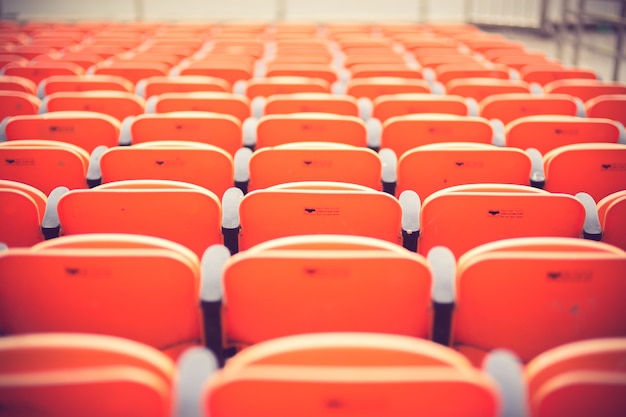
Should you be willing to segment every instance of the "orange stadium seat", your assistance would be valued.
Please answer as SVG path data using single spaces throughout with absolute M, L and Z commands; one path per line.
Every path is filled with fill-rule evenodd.
M 12 181 L 0 179 L 0 215 L 2 219 L 0 223 L 0 242 L 10 247 L 29 247 L 45 239 L 41 228 L 48 199 L 45 193 L 36 188 L 21 182 Z
M 33 94 L 33 95 L 37 93 L 37 86 L 34 82 L 27 78 L 19 76 L 13 75 L 0 75 L 0 90 L 4 91 L 6 90 L 13 91 L 17 91 L 25 93 Z
M 463 97 L 456 95 L 448 94 L 444 95 L 417 93 L 406 93 L 402 94 L 391 94 L 379 96 L 372 101 L 372 117 L 384 122 L 394 116 L 402 116 L 411 114 L 426 113 L 440 113 L 467 116 L 471 115 L 472 110 L 470 106 Z
M 621 123 L 621 124 L 626 126 L 626 94 L 608 94 L 597 96 L 585 102 L 586 113 L 588 117 L 592 117 L 607 118 Z
M 0 93 L 0 120 L 11 116 L 24 115 L 32 115 L 36 114 L 40 111 L 41 101 L 38 97 L 33 94 L 20 91 L 2 90 Z
M 83 91 L 81 92 L 59 92 L 50 94 L 44 98 L 40 109 L 40 113 L 62 111 L 92 111 L 106 114 L 112 116 L 121 121 L 130 116 L 135 116 L 144 113 L 145 108 L 145 100 L 135 94 L 121 91 Z
M 91 91 L 98 90 L 120 91 L 131 93 L 134 91 L 134 84 L 122 77 L 114 75 L 55 75 L 42 80 L 39 85 L 38 90 L 39 96 L 42 97 L 57 92 Z
M 622 190 L 608 195 L 600 200 L 597 205 L 599 220 L 602 230 L 602 241 L 611 244 L 620 248 L 626 251 L 626 236 L 623 232 L 626 226 L 626 190 Z
M 197 75 L 180 75 L 176 76 L 154 76 L 141 80 L 137 83 L 136 90 L 137 94 L 143 97 L 148 98 L 154 95 L 160 95 L 166 93 L 172 93 L 195 92 L 206 91 L 229 92 L 232 88 L 230 84 L 225 80 L 221 78 Z
M 488 119 L 497 119 L 506 124 L 521 117 L 545 114 L 550 114 L 576 116 L 580 114 L 584 106 L 573 97 L 567 94 L 550 94 L 540 95 L 529 93 L 509 93 L 492 95 L 482 100 L 479 104 L 479 115 Z
M 235 117 L 242 123 L 251 116 L 250 101 L 247 97 L 228 92 L 214 91 L 195 91 L 193 92 L 170 92 L 152 96 L 146 103 L 146 113 L 165 113 L 185 111 L 194 111 L 211 112 L 230 115 Z
M 563 79 L 553 81 L 543 86 L 543 89 L 546 94 L 568 94 L 580 98 L 584 103 L 598 95 L 613 94 L 626 94 L 626 84 L 621 82 L 610 82 L 593 79 Z

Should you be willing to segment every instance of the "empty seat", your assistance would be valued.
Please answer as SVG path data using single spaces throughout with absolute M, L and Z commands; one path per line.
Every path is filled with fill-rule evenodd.
M 456 142 L 467 142 L 491 144 L 493 139 L 493 129 L 487 120 L 481 117 L 465 116 L 460 116 L 449 114 L 432 114 L 412 114 L 389 118 L 383 123 L 381 137 L 381 149 L 387 148 L 393 150 L 398 159 L 407 151 L 418 146 L 435 143 Z
M 133 92 L 133 84 L 129 81 L 122 77 L 114 75 L 55 75 L 44 79 L 39 85 L 39 96 L 42 97 L 57 92 L 89 91 L 98 90 L 120 91 L 127 92 Z
M 20 91 L 2 90 L 0 93 L 0 120 L 10 116 L 23 115 L 31 115 L 39 113 L 41 102 L 42 101 L 33 94 Z
M 425 80 L 421 79 L 394 77 L 366 77 L 347 80 L 346 89 L 346 94 L 359 98 L 368 98 L 372 100 L 379 96 L 386 94 L 407 93 L 431 93 L 430 85 Z
M 340 143 L 356 146 L 367 146 L 367 131 L 365 123 L 359 117 L 327 113 L 293 113 L 291 114 L 272 114 L 261 117 L 256 124 L 256 131 L 251 133 L 245 140 L 246 145 L 253 145 L 258 149 L 269 146 L 275 146 L 287 143 L 304 142 L 316 142 L 320 141 Z
M 506 146 L 515 147 L 522 149 L 534 148 L 543 154 L 561 146 L 578 143 L 619 143 L 623 134 L 619 126 L 611 120 L 603 118 L 584 118 L 573 116 L 551 115 L 538 115 L 519 118 L 506 125 L 505 134 Z
M 13 248 L 0 252 L 0 318 L 4 335 L 15 335 L 39 332 L 71 332 L 94 333 L 127 338 L 156 348 L 174 359 L 188 347 L 203 344 L 203 333 L 198 303 L 199 297 L 200 268 L 198 258 L 188 249 L 170 241 L 145 236 L 114 234 L 90 234 L 79 236 L 65 236 L 39 243 L 31 248 Z
M 458 143 L 452 142 L 419 146 L 404 153 L 397 163 L 397 184 L 394 195 L 399 196 L 404 190 L 411 190 L 416 192 L 422 201 L 435 192 L 447 187 L 464 184 L 483 183 L 490 183 L 530 185 L 531 163 L 531 158 L 519 149 L 501 148 L 491 145 L 468 143 Z
M 133 144 L 156 141 L 173 140 L 193 141 L 215 145 L 225 150 L 232 155 L 242 146 L 242 131 L 241 124 L 238 119 L 231 115 L 199 111 L 182 111 L 178 112 L 151 114 L 142 114 L 133 119 L 129 119 L 125 124 L 122 139 L 123 144 Z
M 148 98 L 154 95 L 159 95 L 165 93 L 177 93 L 206 91 L 229 92 L 232 88 L 230 84 L 225 80 L 221 78 L 197 75 L 180 75 L 178 76 L 155 76 L 149 77 L 138 82 L 136 88 L 137 94 L 143 97 Z
M 251 191 L 283 183 L 306 181 L 336 181 L 363 185 L 377 190 L 381 190 L 381 182 L 382 162 L 375 152 L 367 148 L 333 143 L 305 142 L 286 144 L 273 147 L 265 147 L 253 153 L 249 159 L 248 170 L 249 183 L 246 190 Z
M 282 76 L 297 76 L 322 79 L 331 84 L 337 81 L 339 77 L 337 72 L 331 64 L 323 64 L 299 63 L 268 63 L 266 67 L 265 74 L 266 77 Z
M 3 382 L 0 392 L 0 401 L 7 410 L 34 409 L 38 412 L 51 416 L 76 415 L 88 415 L 102 417 L 114 415 L 138 415 L 160 417 L 169 416 L 172 403 L 172 388 L 176 365 L 170 358 L 151 347 L 125 339 L 111 336 L 60 332 L 56 333 L 39 333 L 3 337 L 0 343 L 0 372 Z M 117 399 L 113 402 L 109 400 L 113 394 Z
M 606 118 L 620 122 L 622 125 L 626 125 L 626 94 L 606 94 L 597 96 L 585 102 L 586 113 L 588 117 L 593 117 Z
M 72 235 L 94 233 L 131 233 L 159 237 L 176 242 L 190 249 L 199 257 L 209 245 L 223 242 L 221 227 L 221 202 L 215 193 L 196 185 L 177 181 L 163 180 L 125 180 L 103 184 L 88 190 L 70 190 L 59 199 L 57 210 L 62 235 Z
M 44 79 L 54 75 L 78 75 L 86 73 L 81 66 L 71 62 L 67 62 L 47 60 L 31 60 L 24 64 L 18 63 L 7 64 L 2 70 L 3 74 L 19 76 L 26 78 L 37 84 L 38 84 Z
M 233 160 L 230 154 L 216 146 L 196 142 L 178 141 L 156 141 L 142 143 L 127 147 L 119 146 L 108 149 L 102 155 L 100 159 L 100 166 L 103 183 L 125 180 L 138 179 L 160 179 L 180 181 L 198 185 L 211 191 L 221 198 L 226 190 L 234 185 L 234 173 Z
M 546 94 L 568 94 L 579 98 L 585 102 L 599 95 L 612 94 L 626 94 L 626 84 L 619 82 L 608 82 L 595 79 L 564 79 L 553 81 L 545 85 L 543 89 Z
M 244 83 L 239 84 L 245 89 L 245 95 L 251 99 L 259 96 L 266 97 L 277 94 L 306 93 L 330 93 L 331 91 L 329 83 L 323 79 L 298 76 L 274 76 L 276 77 L 258 78 L 253 78 Z M 236 93 L 238 86 L 235 86 Z
M 19 76 L 13 75 L 0 75 L 0 90 L 20 91 L 26 93 L 32 94 L 36 94 L 37 90 L 37 86 L 34 82 L 27 78 Z
M 29 247 L 45 239 L 41 229 L 47 202 L 47 196 L 43 192 L 36 188 L 20 182 L 12 181 L 0 179 L 0 215 L 2 220 L 0 223 L 0 242 L 10 247 L 18 246 Z
M 536 357 L 526 366 L 525 375 L 528 385 L 529 406 L 533 417 L 554 417 L 562 415 L 583 416 L 596 413 L 607 416 L 618 416 L 626 412 L 626 404 L 623 399 L 626 391 L 626 379 L 621 365 L 626 357 L 626 337 L 599 338 L 569 343 L 554 348 Z
M 480 246 L 462 256 L 457 262 L 456 283 L 456 304 L 453 315 L 452 346 L 464 354 L 475 364 L 479 364 L 486 353 L 497 347 L 513 351 L 526 364 L 542 353 L 565 343 L 600 337 L 624 337 L 626 333 L 626 322 L 622 313 L 624 305 L 619 296 L 626 287 L 623 278 L 626 267 L 626 253 L 613 246 L 583 239 L 551 238 L 535 238 L 509 239 Z
M 405 93 L 403 94 L 389 94 L 376 97 L 373 101 L 372 117 L 384 122 L 394 116 L 401 116 L 410 114 L 425 113 L 437 113 L 452 114 L 462 116 L 466 116 L 471 115 L 471 110 L 468 104 L 461 96 L 449 94 L 443 95 L 416 93 Z
M 263 114 L 284 114 L 306 112 L 311 112 L 330 113 L 349 116 L 359 116 L 359 107 L 357 101 L 353 97 L 349 96 L 327 93 L 293 93 L 291 94 L 277 94 L 267 97 L 266 101 L 263 107 Z
M 17 141 L 0 142 L 0 161 L 4 162 L 0 166 L 0 178 L 8 180 L 21 182 L 35 187 L 47 195 L 56 187 L 64 186 L 70 189 L 81 188 L 88 188 L 87 177 L 90 155 L 84 149 L 68 143 L 49 140 L 21 140 Z
M 243 81 L 251 79 L 254 74 L 254 68 L 252 63 L 230 59 L 217 61 L 205 60 L 193 61 L 182 65 L 177 71 L 177 75 L 195 75 L 215 77 L 223 79 L 227 82 L 232 85 L 239 81 Z
M 544 189 L 553 192 L 573 194 L 584 192 L 590 194 L 596 202 L 612 193 L 626 189 L 626 145 L 621 144 L 593 143 L 591 144 L 578 144 L 562 146 L 547 153 L 543 156 L 545 175 L 545 184 Z
M 398 244 L 409 245 L 403 236 L 402 211 L 409 213 L 413 207 L 403 208 L 400 202 L 393 196 L 361 185 L 335 182 L 313 181 L 307 182 L 287 183 L 253 191 L 242 198 L 237 213 L 228 213 L 228 216 L 239 215 L 233 226 L 240 228 L 239 239 L 239 250 L 245 250 L 256 244 L 279 237 L 306 234 L 344 234 L 374 237 Z
M 572 68 L 564 67 L 558 64 L 530 64 L 521 68 L 520 75 L 523 80 L 529 83 L 535 83 L 544 86 L 556 80 L 567 79 L 589 79 L 596 80 L 597 76 L 594 70 L 586 68 Z
M 418 246 L 419 253 L 426 254 L 435 246 L 444 246 L 450 249 L 457 257 L 477 246 L 488 242 L 517 237 L 551 236 L 581 238 L 586 212 L 582 202 L 570 195 L 553 193 L 527 186 L 498 184 L 470 184 L 448 187 L 432 194 L 423 201 L 420 214 L 420 227 Z
M 448 83 L 456 79 L 477 78 L 485 78 L 508 79 L 510 78 L 509 70 L 506 66 L 497 64 L 487 64 L 479 62 L 475 63 L 464 63 L 444 64 L 437 66 L 435 70 L 437 82 L 447 86 Z
M 132 60 L 108 60 L 97 64 L 89 69 L 89 73 L 93 74 L 114 75 L 122 77 L 136 85 L 140 80 L 154 76 L 164 76 L 168 74 L 171 67 L 163 62 Z
M 470 97 L 479 102 L 485 98 L 494 94 L 515 93 L 531 93 L 529 84 L 527 82 L 520 80 L 492 78 L 458 78 L 448 82 L 445 87 L 446 89 L 446 94 L 457 95 L 465 97 Z
M 250 348 L 249 354 L 242 354 L 213 375 L 204 387 L 201 405 L 204 414 L 218 417 L 236 415 L 260 416 L 269 414 L 279 416 L 296 415 L 307 416 L 326 416 L 356 408 L 361 410 L 366 406 L 369 415 L 378 417 L 392 415 L 401 415 L 407 411 L 438 417 L 457 415 L 491 417 L 498 415 L 500 400 L 497 387 L 484 371 L 465 366 L 461 360 L 443 347 L 422 340 L 391 335 L 352 333 L 321 333 L 323 334 L 291 336 L 274 340 Z M 456 401 L 445 401 L 451 397 Z
M 73 110 L 92 111 L 106 114 L 114 117 L 121 121 L 129 116 L 134 116 L 143 113 L 145 104 L 144 99 L 132 93 L 117 91 L 84 91 L 80 92 L 59 92 L 50 94 L 44 98 L 40 111 L 40 113 Z
M 599 221 L 602 228 L 602 241 L 617 246 L 626 251 L 626 234 L 622 232 L 626 229 L 626 190 L 610 194 L 600 200 L 597 204 Z
M 165 93 L 151 97 L 146 104 L 146 113 L 165 113 L 183 111 L 198 111 L 220 113 L 235 116 L 241 123 L 251 115 L 250 106 L 250 101 L 247 97 L 228 92 L 208 91 L 199 91 L 197 92 L 175 92 Z
M 69 143 L 80 147 L 90 153 L 99 146 L 111 147 L 118 145 L 121 125 L 116 118 L 102 113 L 87 111 L 60 111 L 35 115 L 14 116 L 7 120 L 1 133 L 4 138 L 9 141 L 28 139 L 49 140 Z
M 488 96 L 479 103 L 479 115 L 488 119 L 497 119 L 506 124 L 518 118 L 533 115 L 550 114 L 576 116 L 580 113 L 579 103 L 573 96 L 566 94 L 548 94 L 540 95 L 528 93 L 509 93 L 507 94 L 499 94 Z

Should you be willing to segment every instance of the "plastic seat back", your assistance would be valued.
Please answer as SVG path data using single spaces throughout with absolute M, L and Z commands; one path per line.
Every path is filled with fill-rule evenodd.
M 382 95 L 404 93 L 431 93 L 430 85 L 425 80 L 421 79 L 394 77 L 364 77 L 362 78 L 351 79 L 347 82 L 346 89 L 346 93 L 356 98 L 368 98 L 372 100 Z
M 449 94 L 441 95 L 418 93 L 407 93 L 403 94 L 392 94 L 379 96 L 373 100 L 373 105 L 372 116 L 383 122 L 394 116 L 401 116 L 410 114 L 425 113 L 440 113 L 464 116 L 469 115 L 469 109 L 464 99 L 459 96 Z
M 626 191 L 617 191 L 601 199 L 597 204 L 599 220 L 602 228 L 602 241 L 608 243 L 626 250 L 626 237 L 623 231 L 626 230 Z
M 581 237 L 585 215 L 584 205 L 572 196 L 564 194 L 552 194 L 542 190 L 526 186 L 497 184 L 472 184 L 450 187 L 430 195 L 423 203 L 420 218 L 421 229 L 418 244 L 418 253 L 427 254 L 434 246 L 447 246 L 457 257 L 479 245 L 497 240 L 518 237 L 552 236 L 557 237 Z
M 353 97 L 326 93 L 295 93 L 291 94 L 277 94 L 268 97 L 264 110 L 264 114 L 285 114 L 306 112 L 327 113 L 349 116 L 359 116 L 359 108 L 357 102 Z
M 609 94 L 597 96 L 585 102 L 585 105 L 587 117 L 607 118 L 622 123 L 622 125 L 626 125 L 626 93 L 624 94 Z
M 0 215 L 2 219 L 0 223 L 0 241 L 10 247 L 29 247 L 45 239 L 41 230 L 41 225 L 47 202 L 47 198 L 45 194 L 36 188 L 20 182 L 5 180 L 0 180 Z
M 539 95 L 528 93 L 510 93 L 508 94 L 499 94 L 490 96 L 482 100 L 479 104 L 479 115 L 488 119 L 499 119 L 505 124 L 521 117 L 546 114 L 575 116 L 579 113 L 576 101 L 573 96 L 565 94 L 549 94 Z
M 542 353 L 565 343 L 600 337 L 623 337 L 626 333 L 626 321 L 623 314 L 624 304 L 619 296 L 626 287 L 623 277 L 626 270 L 626 253 L 612 246 L 584 239 L 544 238 L 511 239 L 484 245 L 466 253 L 458 260 L 456 285 L 457 303 L 454 314 L 452 345 L 476 364 L 480 363 L 484 354 L 496 347 L 512 350 L 525 364 Z
M 1 120 L 7 117 L 21 115 L 33 115 L 38 113 L 41 105 L 41 100 L 32 94 L 20 91 L 4 90 L 0 92 L 0 120 Z
M 81 92 L 60 92 L 51 94 L 45 97 L 42 105 L 47 112 L 66 111 L 92 111 L 106 114 L 116 118 L 121 121 L 129 116 L 135 116 L 143 113 L 145 104 L 144 100 L 133 93 L 118 91 L 85 91 Z
M 211 244 L 222 243 L 221 224 L 221 204 L 217 196 L 206 189 L 195 185 L 176 181 L 162 180 L 126 180 L 103 184 L 89 190 L 72 190 L 59 199 L 58 212 L 62 234 L 69 235 L 92 233 L 131 233 L 159 237 L 176 242 L 190 249 L 199 257 Z
M 268 97 L 277 94 L 306 93 L 331 93 L 330 84 L 325 80 L 319 78 L 315 78 L 298 76 L 274 76 L 276 77 L 254 78 L 247 81 L 246 94 L 251 99 L 259 96 L 264 97 Z
M 148 102 L 149 112 L 158 113 L 166 113 L 184 111 L 199 111 L 226 114 L 236 117 L 242 123 L 251 115 L 249 98 L 228 92 L 208 91 L 206 92 L 173 92 L 161 94 Z
M 40 243 L 29 249 L 15 248 L 0 253 L 1 319 L 3 331 L 7 335 L 43 332 L 65 332 L 94 333 L 122 337 L 146 344 L 162 351 L 174 359 L 186 348 L 204 343 L 199 308 L 199 260 L 190 250 L 172 242 L 145 236 L 129 235 L 91 235 L 65 236 Z M 25 310 L 24 304 L 32 307 Z
M 479 102 L 489 96 L 496 94 L 519 93 L 531 93 L 530 88 L 527 82 L 519 80 L 492 78 L 457 78 L 446 83 L 446 94 L 458 95 L 464 97 L 470 97 Z
M 596 202 L 612 193 L 626 189 L 626 145 L 620 144 L 596 143 L 594 144 L 580 144 L 568 145 L 557 148 L 545 154 L 543 159 L 546 180 L 544 189 L 552 192 L 565 193 L 574 195 L 581 191 L 590 194 Z
M 579 98 L 584 102 L 600 95 L 611 94 L 626 94 L 626 84 L 619 82 L 608 82 L 595 79 L 563 79 L 550 82 L 543 87 L 544 92 L 548 94 L 568 94 Z

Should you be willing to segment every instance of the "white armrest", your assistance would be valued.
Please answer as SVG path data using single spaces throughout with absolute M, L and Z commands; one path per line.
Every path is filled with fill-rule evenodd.
M 199 346 L 190 348 L 183 353 L 179 358 L 177 362 L 177 376 L 173 387 L 174 393 L 173 399 L 174 403 L 174 415 L 188 417 L 200 417 L 204 416 L 202 404 L 202 399 L 205 383 L 210 376 L 218 370 L 218 364 L 216 358 L 210 350 L 204 347 Z
M 491 352 L 486 356 L 482 367 L 496 383 L 502 400 L 500 417 L 529 417 L 526 382 L 523 371 L 523 366 L 515 354 L 507 350 L 499 349 Z
M 213 302 L 220 301 L 223 295 L 222 282 L 222 273 L 225 262 L 229 259 L 231 255 L 229 250 L 225 245 L 212 245 L 206 249 L 202 256 L 201 263 L 201 299 L 204 301 Z

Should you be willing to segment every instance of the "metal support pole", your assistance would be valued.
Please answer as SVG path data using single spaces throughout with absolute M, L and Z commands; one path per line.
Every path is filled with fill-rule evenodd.
M 580 54 L 582 46 L 581 44 L 582 40 L 583 32 L 584 16 L 586 8 L 586 0 L 579 0 L 578 3 L 577 19 L 576 23 L 574 43 L 574 48 L 572 61 L 573 65 L 579 65 Z
M 615 49 L 616 56 L 615 57 L 612 80 L 615 81 L 619 80 L 621 62 L 623 58 L 623 47 L 624 39 L 623 41 L 626 15 L 626 2 L 622 1 L 621 6 L 620 14 L 621 20 L 617 26 L 617 31 Z
M 429 1 L 431 0 L 418 0 L 418 11 L 417 22 L 422 23 L 427 23 L 428 21 L 429 7 Z
M 145 15 L 144 0 L 135 0 L 134 5 L 134 6 L 135 21 L 142 21 L 145 19 Z
M 281 21 L 285 21 L 287 17 L 287 0 L 276 0 L 276 10 L 275 21 L 279 22 Z

